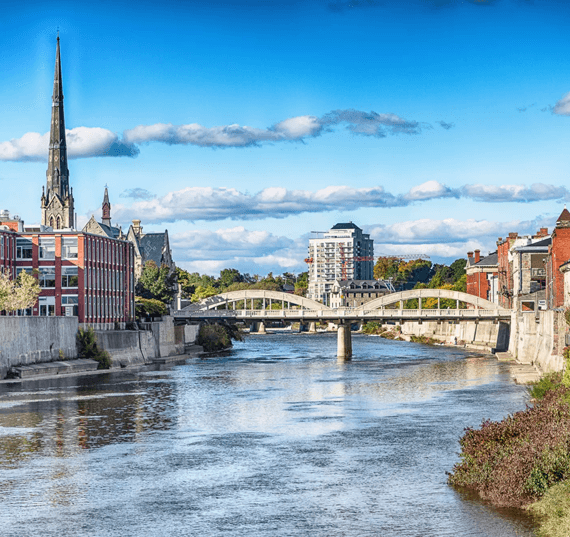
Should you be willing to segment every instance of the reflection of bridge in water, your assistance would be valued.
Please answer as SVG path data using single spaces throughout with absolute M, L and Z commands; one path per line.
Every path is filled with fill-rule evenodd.
M 357 308 L 330 308 L 318 302 L 296 295 L 274 291 L 260 290 L 247 290 L 224 293 L 211 297 L 174 312 L 175 318 L 191 320 L 211 320 L 242 321 L 260 324 L 260 332 L 265 332 L 265 323 L 269 321 L 283 321 L 311 323 L 312 332 L 317 321 L 333 322 L 338 325 L 338 342 L 337 357 L 348 358 L 352 357 L 352 348 L 350 324 L 356 322 L 380 321 L 381 322 L 430 321 L 477 322 L 481 320 L 497 321 L 510 321 L 511 312 L 491 302 L 473 295 L 460 292 L 440 289 L 418 289 L 385 295 L 370 301 Z M 403 308 L 408 300 L 417 300 L 419 306 L 414 309 Z M 426 307 L 426 299 L 430 299 L 430 307 Z M 447 307 L 450 303 L 456 307 Z

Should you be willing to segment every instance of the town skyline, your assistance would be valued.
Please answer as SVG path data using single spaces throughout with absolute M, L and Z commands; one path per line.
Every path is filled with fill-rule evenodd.
M 570 194 L 567 189 L 570 100 L 565 29 L 570 9 L 560 2 L 503 2 L 409 2 L 406 8 L 390 2 L 276 2 L 270 10 L 260 3 L 220 1 L 211 6 L 164 4 L 161 19 L 152 3 L 126 21 L 122 18 L 135 4 L 122 3 L 106 26 L 94 4 L 61 10 L 58 16 L 30 6 L 11 6 L 3 39 L 5 83 L 2 89 L 4 120 L 0 126 L 0 176 L 5 208 L 32 224 L 40 221 L 40 189 L 45 183 L 56 28 L 60 27 L 70 175 L 80 230 L 93 213 L 99 219 L 104 187 L 108 183 L 114 226 L 140 217 L 146 231 L 169 230 L 176 264 L 191 272 L 214 273 L 229 267 L 252 273 L 303 271 L 310 230 L 327 230 L 338 222 L 353 221 L 375 240 L 375 253 L 423 253 L 438 261 L 451 261 L 471 250 L 492 251 L 498 237 L 511 232 L 534 233 L 541 227 L 552 228 Z M 157 32 L 140 32 L 140 28 L 154 22 Z M 161 24 L 170 23 L 177 31 L 158 31 Z M 333 32 L 334 42 L 323 38 Z

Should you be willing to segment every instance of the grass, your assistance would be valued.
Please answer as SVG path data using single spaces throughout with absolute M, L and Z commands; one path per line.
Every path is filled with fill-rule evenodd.
M 566 537 L 570 536 L 570 481 L 564 481 L 553 486 L 547 490 L 541 500 L 529 506 L 529 510 L 540 518 L 541 524 L 537 534 L 543 537 Z

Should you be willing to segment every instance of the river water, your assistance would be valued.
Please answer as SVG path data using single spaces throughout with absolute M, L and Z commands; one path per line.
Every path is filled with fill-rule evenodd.
M 465 426 L 478 426 L 483 418 L 497 419 L 525 407 L 526 389 L 513 383 L 506 364 L 455 349 L 389 341 L 362 335 L 353 336 L 354 361 L 337 364 L 335 335 L 276 334 L 248 337 L 231 351 L 158 370 L 125 371 L 101 375 L 0 384 L 0 536 L 62 536 L 378 536 L 532 536 L 532 521 L 519 511 L 497 510 L 446 485 L 446 473 L 458 459 L 458 440 Z

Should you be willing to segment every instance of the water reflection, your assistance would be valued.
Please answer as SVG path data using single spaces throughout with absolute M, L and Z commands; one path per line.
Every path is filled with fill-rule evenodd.
M 246 535 L 254 537 L 280 535 L 497 536 L 530 535 L 531 521 L 520 513 L 500 512 L 447 487 L 444 474 L 455 463 L 459 436 L 466 425 L 476 425 L 484 418 L 497 418 L 524 407 L 525 391 L 509 382 L 508 367 L 489 357 L 472 357 L 460 351 L 355 336 L 353 362 L 336 363 L 334 336 L 283 336 L 250 337 L 226 355 L 195 359 L 169 369 L 114 373 L 106 375 L 0 385 L 0 515 L 15 521 L 6 535 Z

